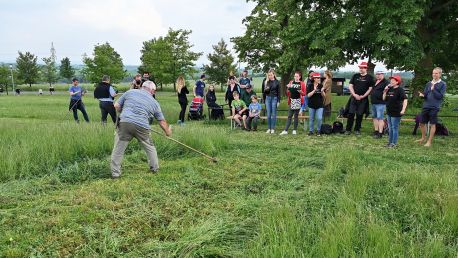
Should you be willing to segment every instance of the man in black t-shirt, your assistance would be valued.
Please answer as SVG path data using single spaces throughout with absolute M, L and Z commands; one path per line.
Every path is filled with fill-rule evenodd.
M 368 110 L 369 106 L 369 102 L 368 97 L 374 85 L 374 79 L 371 75 L 367 74 L 367 62 L 361 62 L 359 66 L 360 73 L 354 74 L 349 84 L 349 89 L 351 94 L 349 102 L 348 117 L 345 134 L 350 135 L 352 130 L 354 121 L 355 114 L 356 116 L 356 123 L 354 129 L 356 135 L 360 135 L 360 131 L 363 117 L 363 114 Z

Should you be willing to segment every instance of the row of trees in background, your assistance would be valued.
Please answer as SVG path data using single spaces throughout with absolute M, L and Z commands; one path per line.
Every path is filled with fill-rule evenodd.
M 358 1 L 296 0 L 248 0 L 257 3 L 250 15 L 243 20 L 246 27 L 245 34 L 239 37 L 232 38 L 240 60 L 244 61 L 254 68 L 265 71 L 270 68 L 276 68 L 282 78 L 282 85 L 286 86 L 286 81 L 295 70 L 306 70 L 312 66 L 325 67 L 335 69 L 349 63 L 354 63 L 361 59 L 368 59 L 369 72 L 373 73 L 376 61 L 382 62 L 390 69 L 414 71 L 415 76 L 412 85 L 415 90 L 423 87 L 424 83 L 431 78 L 431 71 L 434 66 L 441 66 L 448 76 L 453 76 L 458 69 L 458 51 L 451 51 L 458 43 L 458 0 L 439 0 L 419 1 L 413 0 L 381 2 L 377 0 Z

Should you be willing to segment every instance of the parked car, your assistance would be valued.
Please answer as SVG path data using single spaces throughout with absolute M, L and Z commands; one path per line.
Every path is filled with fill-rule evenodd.
M 343 89 L 343 95 L 350 95 L 350 91 L 348 87 L 349 86 L 344 86 Z

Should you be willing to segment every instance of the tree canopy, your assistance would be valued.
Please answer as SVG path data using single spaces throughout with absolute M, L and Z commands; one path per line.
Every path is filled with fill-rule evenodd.
M 38 65 L 37 64 L 37 56 L 29 52 L 23 53 L 19 51 L 19 55 L 16 60 L 16 68 L 18 72 L 18 80 L 22 81 L 30 86 L 38 81 L 39 69 Z
M 210 80 L 220 84 L 224 84 L 227 82 L 227 78 L 230 72 L 236 70 L 236 67 L 234 63 L 234 58 L 231 54 L 227 48 L 227 44 L 222 38 L 217 44 L 212 46 L 214 51 L 206 56 L 210 62 L 208 65 L 204 65 L 204 70 L 206 75 Z
M 121 56 L 112 48 L 108 42 L 101 45 L 99 44 L 94 47 L 93 58 L 85 56 L 83 58 L 83 62 L 86 66 L 82 69 L 82 73 L 86 79 L 93 83 L 96 83 L 101 81 L 103 75 L 109 75 L 111 78 L 111 82 L 117 83 L 121 81 L 125 77 L 127 73 L 124 69 L 124 67 Z
M 336 1 L 320 0 L 316 1 L 300 0 L 250 0 L 257 3 L 250 15 L 243 20 L 247 30 L 244 35 L 232 39 L 240 58 L 256 68 L 264 70 L 271 67 L 278 67 L 283 74 L 290 75 L 293 70 L 315 66 L 333 69 L 363 59 L 368 59 L 370 72 L 375 68 L 374 62 L 379 61 L 391 68 L 402 70 L 415 71 L 414 88 L 420 88 L 431 76 L 431 71 L 434 66 L 441 66 L 446 71 L 457 70 L 458 52 L 449 50 L 458 46 L 458 1 L 448 0 L 432 0 L 428 1 L 402 0 L 390 1 L 370 0 L 366 1 L 340 0 Z
M 70 59 L 67 57 L 66 57 L 61 60 L 61 64 L 59 68 L 59 74 L 60 76 L 68 81 L 70 81 L 75 75 L 75 71 L 71 65 Z
M 194 73 L 194 66 L 196 60 L 203 54 L 201 53 L 191 51 L 192 45 L 189 41 L 189 35 L 193 32 L 190 30 L 174 30 L 170 28 L 166 36 L 162 37 L 154 38 L 148 41 L 143 42 L 143 47 L 141 51 L 141 65 L 139 69 L 140 72 L 147 71 L 152 72 L 156 81 L 161 84 L 169 84 L 173 83 L 175 89 L 175 82 L 178 76 L 183 75 L 189 75 Z

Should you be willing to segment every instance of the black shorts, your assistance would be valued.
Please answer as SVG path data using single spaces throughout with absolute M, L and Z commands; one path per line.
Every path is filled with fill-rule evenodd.
M 423 124 L 427 124 L 428 122 L 431 124 L 437 124 L 438 122 L 438 116 L 439 109 L 437 109 L 423 108 L 421 115 L 421 123 Z

